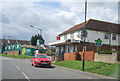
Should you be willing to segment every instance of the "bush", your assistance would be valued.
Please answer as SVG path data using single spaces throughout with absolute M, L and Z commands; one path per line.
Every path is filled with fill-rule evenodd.
M 1 56 L 3 56 L 13 58 L 26 59 L 31 59 L 32 57 L 33 56 L 25 55 L 8 55 L 2 54 L 4 55 L 0 55 Z
M 104 50 L 103 51 L 99 51 L 98 54 L 112 54 L 113 52 L 114 51 Z

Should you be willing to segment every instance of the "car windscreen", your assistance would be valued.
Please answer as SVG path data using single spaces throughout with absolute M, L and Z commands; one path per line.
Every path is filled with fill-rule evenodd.
M 39 58 L 49 58 L 45 55 L 37 55 L 34 57 Z

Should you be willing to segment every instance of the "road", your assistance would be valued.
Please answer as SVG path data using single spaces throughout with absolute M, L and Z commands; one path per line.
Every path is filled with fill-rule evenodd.
M 11 58 L 4 57 L 0 58 L 1 61 L 2 59 L 2 79 L 25 79 L 29 81 L 32 79 L 113 79 L 110 77 L 100 75 L 87 72 L 84 72 L 76 70 L 66 68 L 58 66 L 54 66 L 54 64 L 51 68 L 47 68 L 37 67 L 31 66 L 31 64 L 30 59 L 17 59 L 13 58 L 15 59 Z

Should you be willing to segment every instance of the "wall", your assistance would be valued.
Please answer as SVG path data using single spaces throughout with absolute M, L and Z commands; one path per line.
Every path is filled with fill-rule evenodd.
M 114 63 L 120 61 L 120 54 L 116 53 L 110 54 L 101 54 L 95 53 L 95 60 L 93 61 L 99 61 L 103 62 Z
M 69 53 L 64 53 L 64 60 L 82 60 L 82 58 L 83 52 L 73 52 Z M 94 59 L 94 51 L 86 51 L 85 54 L 85 60 L 88 61 L 93 61 Z
M 117 33 L 116 40 L 112 40 L 112 34 L 114 33 L 111 33 L 111 39 L 109 40 L 110 39 L 105 39 L 104 36 L 106 32 L 99 31 L 91 30 L 87 30 L 88 34 L 88 36 L 86 40 L 86 42 L 90 42 L 95 43 L 95 39 L 96 40 L 99 38 L 102 40 L 103 44 L 109 44 L 109 41 L 111 45 L 120 45 L 120 43 L 118 43 L 118 39 L 120 38 L 120 34 L 119 36 Z M 77 40 L 83 40 L 79 38 L 78 38 L 77 34 L 78 36 L 78 31 L 76 31 L 78 30 L 74 31 L 74 39 Z M 60 37 L 60 41 L 66 41 L 64 39 L 64 35 L 61 35 Z M 67 34 L 68 39 L 72 39 L 70 37 L 70 33 Z
M 21 51 L 4 51 L 4 54 L 11 55 L 19 55 L 19 52 Z

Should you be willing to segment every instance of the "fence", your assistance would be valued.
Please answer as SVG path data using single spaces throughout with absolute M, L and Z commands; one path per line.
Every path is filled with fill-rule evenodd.
M 83 52 L 73 52 L 69 53 L 64 53 L 64 60 L 82 60 L 82 58 Z M 88 61 L 93 61 L 94 59 L 94 51 L 86 51 L 85 54 L 85 60 Z

